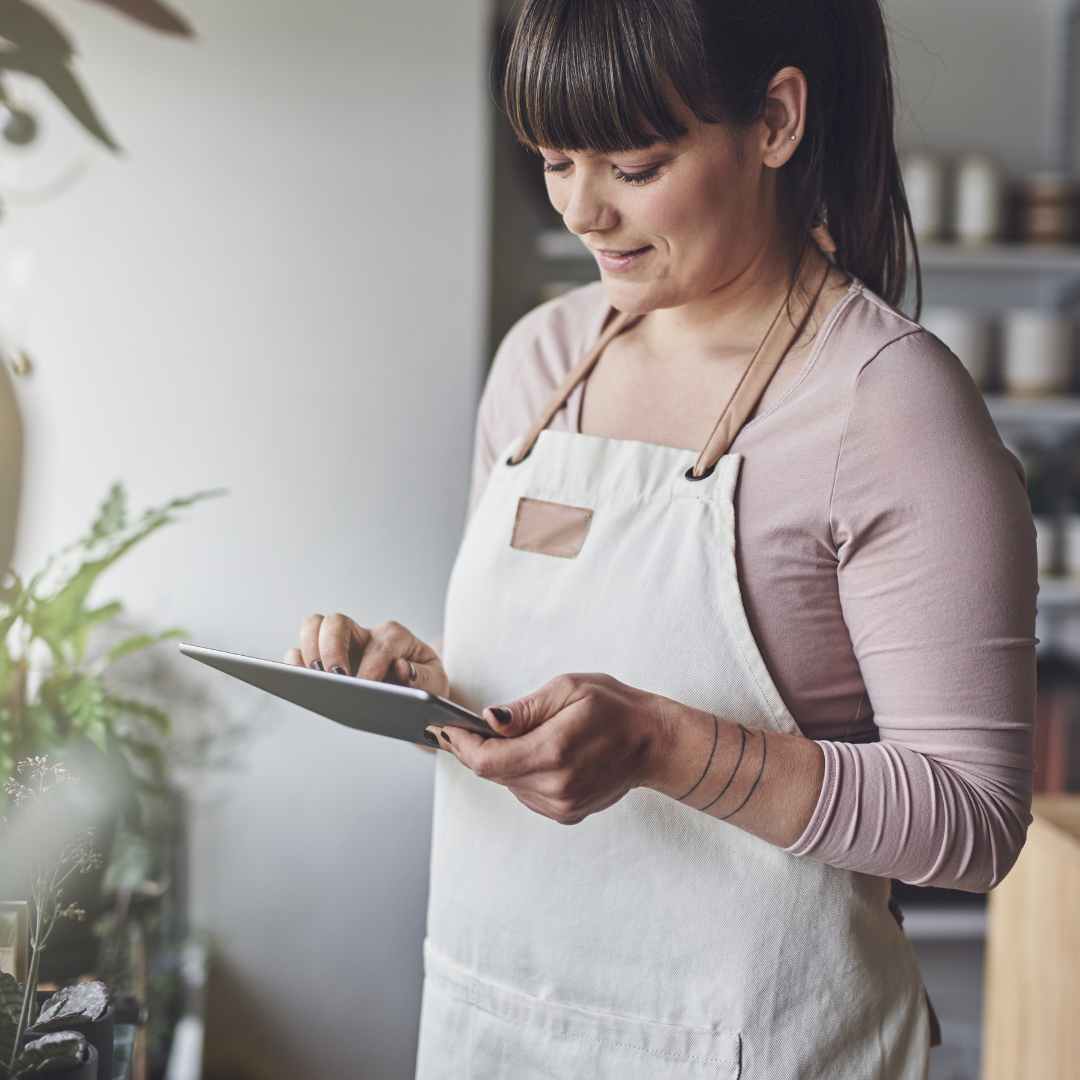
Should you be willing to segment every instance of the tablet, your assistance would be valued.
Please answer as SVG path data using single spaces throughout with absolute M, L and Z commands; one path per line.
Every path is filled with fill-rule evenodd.
M 227 652 L 180 641 L 179 648 L 181 653 L 272 694 L 353 729 L 430 746 L 425 730 L 426 725 L 458 726 L 485 736 L 502 737 L 481 717 L 448 699 L 421 689 L 316 670 L 287 663 Z

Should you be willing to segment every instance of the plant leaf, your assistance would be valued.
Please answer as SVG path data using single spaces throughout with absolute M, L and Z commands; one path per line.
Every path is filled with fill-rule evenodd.
M 125 656 L 170 638 L 181 638 L 189 636 L 189 632 L 186 628 L 174 627 L 156 634 L 143 633 L 128 638 L 109 649 L 106 655 L 109 664 L 113 663 Z
M 148 721 L 164 735 L 168 734 L 171 726 L 169 717 L 162 709 L 131 699 L 122 698 L 112 694 L 106 694 L 106 702 L 112 709 L 135 716 Z M 118 736 L 118 740 L 122 743 L 126 740 Z
M 127 524 L 126 493 L 121 483 L 114 482 L 100 508 L 83 543 L 86 544 L 113 536 L 123 530 Z
M 111 8 L 120 13 L 151 28 L 164 33 L 187 37 L 193 37 L 194 33 L 189 23 L 180 15 L 156 0 L 91 0 Z
M 120 146 L 108 131 L 78 79 L 64 58 L 21 48 L 0 51 L 0 69 L 21 72 L 34 76 L 41 80 L 87 132 L 113 151 L 120 151 Z
M 123 610 L 123 604 L 119 601 L 113 601 L 98 608 L 85 612 L 72 633 L 72 641 L 76 662 L 81 662 L 85 656 L 87 635 L 91 628 L 120 614 Z
M 30 50 L 60 61 L 65 61 L 75 54 L 73 42 L 59 25 L 49 16 L 37 8 L 20 0 L 6 0 L 0 7 L 0 36 L 11 42 L 20 49 Z

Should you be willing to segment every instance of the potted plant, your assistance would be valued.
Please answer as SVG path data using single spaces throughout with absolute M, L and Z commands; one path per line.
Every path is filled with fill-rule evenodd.
M 176 510 L 221 493 L 222 488 L 174 499 L 129 521 L 123 487 L 114 482 L 86 534 L 49 558 L 41 569 L 25 582 L 12 568 L 0 585 L 0 774 L 9 773 L 16 759 L 52 754 L 83 774 L 92 792 L 103 796 L 94 812 L 100 850 L 112 854 L 117 830 L 139 837 L 157 811 L 151 805 L 169 801 L 163 746 L 170 729 L 169 716 L 161 707 L 116 691 L 109 670 L 124 658 L 170 638 L 189 636 L 185 627 L 129 634 L 91 655 L 91 637 L 107 632 L 124 610 L 120 600 L 92 605 L 90 595 L 101 574 L 133 547 L 172 521 Z M 90 935 L 60 930 L 66 946 L 53 955 L 69 960 L 70 967 L 53 967 L 47 974 L 58 982 L 92 966 L 97 946 Z M 101 912 L 104 865 L 83 882 L 78 901 L 96 919 Z M 0 866 L 0 895 L 26 893 L 27 882 L 12 881 L 8 866 Z

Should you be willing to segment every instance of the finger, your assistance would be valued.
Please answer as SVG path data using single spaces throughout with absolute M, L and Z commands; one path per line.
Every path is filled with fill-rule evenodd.
M 385 681 L 387 675 L 397 659 L 410 653 L 414 636 L 399 623 L 391 621 L 383 624 L 371 631 L 371 636 L 365 647 L 356 675 L 370 680 Z
M 444 688 L 443 680 L 432 665 L 420 663 L 406 657 L 398 657 L 391 669 L 397 682 L 403 685 L 425 690 L 431 693 L 442 696 Z
M 337 612 L 324 618 L 319 629 L 318 644 L 319 655 L 326 671 L 342 674 L 351 674 L 359 665 L 364 649 L 371 637 L 371 633 L 343 613 Z
M 505 704 L 489 706 L 483 710 L 482 716 L 491 726 L 493 730 L 505 735 L 519 736 L 539 727 L 577 698 L 581 694 L 584 683 L 579 677 L 569 674 L 561 674 L 554 677 L 533 693 Z
M 542 728 L 519 736 L 503 738 L 482 736 L 463 728 L 449 727 L 448 731 L 455 754 L 478 775 L 499 783 L 505 783 L 524 776 L 546 771 L 553 766 L 548 763 L 549 754 L 545 749 L 551 735 Z
M 302 654 L 299 649 L 294 647 L 289 649 L 284 655 L 283 660 L 286 663 L 299 666 L 305 666 Z
M 323 616 L 319 613 L 313 613 L 304 618 L 301 625 L 299 634 L 300 648 L 305 667 L 316 667 L 319 660 L 318 641 L 319 631 Z

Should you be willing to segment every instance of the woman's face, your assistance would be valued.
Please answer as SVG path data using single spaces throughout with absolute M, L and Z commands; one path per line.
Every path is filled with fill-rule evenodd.
M 704 124 L 680 101 L 672 102 L 689 131 L 674 144 L 658 143 L 648 150 L 602 155 L 540 147 L 549 199 L 568 227 L 594 252 L 612 304 L 621 310 L 639 312 L 684 305 L 710 296 L 744 273 L 750 264 L 772 260 L 760 258 L 763 248 L 779 241 L 775 234 L 775 170 L 764 166 L 755 145 L 756 129 L 739 135 L 725 124 Z M 608 264 L 595 253 L 607 249 L 625 251 L 644 247 L 648 250 L 623 264 Z

